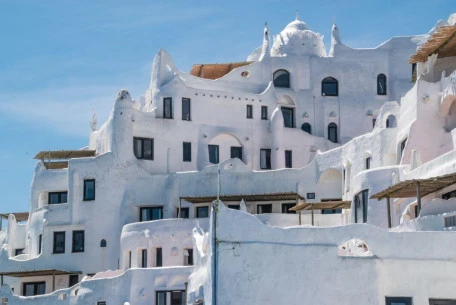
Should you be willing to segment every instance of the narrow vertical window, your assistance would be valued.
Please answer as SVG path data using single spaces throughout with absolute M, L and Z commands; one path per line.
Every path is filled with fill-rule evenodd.
M 292 151 L 290 150 L 285 150 L 285 167 L 288 168 L 292 168 Z
M 42 234 L 40 234 L 38 240 L 38 254 L 41 254 L 42 252 Z
M 217 145 L 208 145 L 209 155 L 209 162 L 213 164 L 218 164 L 219 162 L 219 146 Z
M 328 126 L 328 140 L 334 143 L 338 143 L 337 129 L 337 125 L 334 123 L 330 123 Z
M 84 201 L 88 201 L 95 200 L 95 179 L 85 179 L 84 182 L 83 199 Z
M 56 254 L 65 253 L 65 232 L 54 232 L 53 247 L 53 253 Z
M 400 147 L 400 157 L 402 157 L 403 153 L 404 150 L 407 142 L 407 138 L 406 138 L 401 142 Z
M 191 142 L 183 142 L 183 162 L 191 162 Z
M 189 121 L 191 121 L 191 100 L 188 98 L 182 98 L 182 120 Z
M 163 264 L 162 259 L 162 248 L 156 248 L 156 267 L 162 267 Z
M 131 251 L 128 251 L 128 268 L 131 268 L 132 266 L 132 255 Z
M 377 95 L 386 95 L 387 93 L 387 80 L 385 75 L 383 74 L 379 74 L 377 77 Z
M 375 128 L 376 120 L 376 118 L 373 118 L 372 120 L 373 128 Z
M 284 126 L 289 128 L 293 128 L 295 127 L 294 118 L 294 109 L 292 108 L 285 107 L 281 107 L 281 109 L 284 121 Z
M 159 291 L 157 292 L 156 293 L 156 304 L 159 305 L 167 305 L 166 295 L 166 291 Z
M 248 119 L 252 119 L 253 117 L 253 106 L 251 105 L 246 105 L 246 116 Z
M 261 106 L 261 119 L 264 120 L 268 120 L 268 107 L 266 106 Z
M 196 217 L 199 218 L 205 218 L 209 217 L 209 207 L 207 206 L 201 206 L 196 208 Z
M 366 171 L 368 169 L 370 169 L 371 163 L 371 157 L 367 157 L 365 160 L 365 167 Z
M 83 230 L 79 230 L 77 231 L 73 231 L 72 242 L 72 252 L 84 252 L 84 242 L 85 244 L 84 237 L 84 232 Z
M 170 97 L 163 99 L 163 118 L 168 119 L 173 119 L 173 113 L 172 98 Z
M 141 267 L 143 268 L 147 268 L 147 249 L 142 249 L 141 254 Z
M 241 147 L 232 147 L 234 146 L 230 147 L 230 158 L 237 158 L 241 160 L 242 162 L 243 158 L 243 148 Z
M 189 266 L 193 265 L 193 249 L 184 249 L 184 264 L 185 266 Z
M 260 168 L 263 169 L 271 169 L 271 149 L 261 149 L 260 152 Z

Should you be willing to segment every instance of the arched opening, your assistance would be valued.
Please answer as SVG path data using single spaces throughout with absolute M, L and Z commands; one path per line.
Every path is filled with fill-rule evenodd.
M 213 164 L 217 164 L 222 161 L 232 158 L 238 158 L 243 162 L 243 146 L 241 142 L 234 135 L 227 133 L 221 133 L 212 138 L 209 142 L 208 145 L 209 162 Z
M 312 132 L 311 125 L 309 123 L 306 123 L 302 124 L 301 128 L 303 131 L 309 133 L 307 134 L 312 134 Z
M 322 84 L 321 91 L 322 96 L 338 96 L 338 80 L 332 77 L 326 77 L 326 78 L 322 80 Z
M 275 71 L 273 75 L 273 83 L 275 87 L 288 88 L 290 88 L 290 75 L 288 71 L 281 69 L 276 71 Z
M 342 191 L 343 175 L 341 171 L 335 168 L 330 168 L 325 170 L 321 173 L 318 181 L 317 192 L 324 192 L 325 198 L 329 198 L 332 200 L 340 200 L 342 197 Z M 324 198 L 320 199 L 324 201 Z
M 387 79 L 385 75 L 383 74 L 379 74 L 377 77 L 377 94 L 380 95 L 386 95 L 387 93 Z
M 397 127 L 396 117 L 392 114 L 388 116 L 386 122 L 386 128 L 393 128 Z
M 337 129 L 337 125 L 334 123 L 330 123 L 328 126 L 328 140 L 334 143 L 338 143 L 338 138 L 337 133 L 338 135 Z

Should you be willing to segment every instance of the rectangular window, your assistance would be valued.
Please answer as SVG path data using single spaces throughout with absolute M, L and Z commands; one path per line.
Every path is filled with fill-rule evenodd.
M 85 201 L 90 201 L 95 200 L 95 179 L 86 179 L 84 180 L 83 199 Z
M 141 254 L 141 267 L 143 268 L 147 268 L 147 249 L 142 249 Z
M 168 119 L 173 119 L 173 113 L 172 98 L 170 97 L 168 97 L 163 99 L 163 118 Z
M 182 207 L 180 213 L 180 217 L 178 218 L 189 218 L 189 208 L 187 207 Z M 179 215 L 179 208 L 177 208 L 177 215 Z
M 171 294 L 171 304 L 169 305 L 184 305 L 185 299 L 185 291 L 172 291 Z
M 253 106 L 251 105 L 245 105 L 247 106 L 246 109 L 246 116 L 248 119 L 252 119 L 253 117 Z
M 218 164 L 219 162 L 219 146 L 217 145 L 208 145 L 209 155 L 209 162 L 213 164 Z
M 128 251 L 128 268 L 131 268 L 132 266 L 132 255 L 131 251 Z
M 163 264 L 162 259 L 162 248 L 156 248 L 156 267 L 162 267 Z
M 266 106 L 261 106 L 261 119 L 264 120 L 268 120 L 268 107 Z
M 154 139 L 152 138 L 146 138 L 134 137 L 134 152 L 136 159 L 154 160 Z
M 315 193 L 307 193 L 306 196 L 307 199 L 315 199 Z
M 96 303 L 98 304 L 96 305 L 106 305 L 107 304 L 106 301 L 101 301 Z
M 40 234 L 38 240 L 38 254 L 41 254 L 42 252 L 42 234 Z
M 69 275 L 69 286 L 67 287 L 71 287 L 75 285 L 79 282 L 79 277 L 76 273 L 75 275 Z
M 412 305 L 412 298 L 410 297 L 386 297 L 385 300 L 386 305 Z
M 179 291 L 157 291 L 156 294 L 156 300 L 155 304 L 158 305 L 184 305 L 185 301 L 185 291 L 183 291 L 177 290 Z
M 272 204 L 260 204 L 258 205 L 257 206 L 257 214 L 272 213 Z
M 199 218 L 205 218 L 209 217 L 209 207 L 207 206 L 203 206 L 199 207 L 196 207 L 196 217 Z
M 429 299 L 429 305 L 456 305 L 456 299 Z
M 31 282 L 27 283 L 23 283 L 23 296 L 29 296 L 42 295 L 46 293 L 46 291 L 45 282 Z
M 456 225 L 456 215 L 453 216 L 445 217 L 444 218 L 444 226 L 447 227 L 455 227 Z
M 191 121 L 191 100 L 188 98 L 182 98 L 182 120 L 187 121 Z
M 191 162 L 191 142 L 183 142 L 183 162 Z
M 230 149 L 230 157 L 233 158 L 237 158 L 241 160 L 242 162 L 243 158 L 243 148 L 241 147 L 233 147 L 233 145 Z
M 295 127 L 294 118 L 294 108 L 282 107 L 281 108 L 281 109 L 284 121 L 284 126 L 289 128 L 293 128 Z
M 228 205 L 228 208 L 238 210 L 240 210 L 240 205 L 236 204 L 234 205 Z
M 342 213 L 342 209 L 322 209 L 321 212 L 323 214 L 338 214 Z
M 15 256 L 23 254 L 24 248 L 18 248 L 20 249 L 15 249 Z
M 282 213 L 285 214 L 296 214 L 296 211 L 290 211 L 289 209 L 295 206 L 297 204 L 293 203 L 283 203 L 282 206 Z
M 49 192 L 48 200 L 48 204 L 56 204 L 67 203 L 67 196 L 68 192 L 66 191 L 62 192 Z
M 354 199 L 355 213 L 355 223 L 365 223 L 367 222 L 368 202 L 368 191 L 367 189 L 362 191 L 355 195 Z
M 271 149 L 261 149 L 260 152 L 260 168 L 263 169 L 271 169 Z
M 184 249 L 184 264 L 185 266 L 189 266 L 193 265 L 193 249 Z
M 166 296 L 167 292 L 165 291 L 159 291 L 157 292 L 156 293 L 156 304 L 159 305 L 168 305 L 166 301 Z
M 285 167 L 288 168 L 292 168 L 292 151 L 290 150 L 285 150 Z
M 371 163 L 371 157 L 367 157 L 365 160 L 365 166 L 366 170 L 369 169 L 370 169 Z
M 65 232 L 54 232 L 53 247 L 53 253 L 56 254 L 65 253 Z
M 456 196 L 456 190 L 451 191 L 444 194 L 442 194 L 442 199 L 447 200 L 451 198 L 455 198 Z
M 155 207 L 141 207 L 140 210 L 140 222 L 147 221 L 149 221 L 163 219 L 163 206 L 159 206 Z
M 85 235 L 83 230 L 79 230 L 77 231 L 73 231 L 72 242 L 72 252 L 84 252 L 84 243 L 85 243 L 84 239 L 84 235 Z

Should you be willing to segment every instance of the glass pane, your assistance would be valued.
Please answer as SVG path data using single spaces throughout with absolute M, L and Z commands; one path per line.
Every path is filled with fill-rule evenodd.
M 294 112 L 292 108 L 287 108 L 283 107 L 281 108 L 284 120 L 284 126 L 286 127 L 290 127 L 290 128 L 294 127 L 294 123 L 293 112 Z
M 156 251 L 156 265 L 157 267 L 161 267 L 162 265 L 162 248 L 157 248 Z
M 184 142 L 183 145 L 183 161 L 190 162 L 191 162 L 191 143 L 189 142 Z
M 38 283 L 37 286 L 37 295 L 40 295 L 45 294 L 45 283 Z
M 190 99 L 183 98 L 182 101 L 182 120 L 191 120 L 190 111 Z
M 288 88 L 290 87 L 289 80 L 289 74 L 287 71 L 283 70 L 279 70 L 275 72 L 273 78 L 273 82 L 275 87 L 283 87 Z
M 157 305 L 167 305 L 166 302 L 166 292 L 157 292 Z
M 152 220 L 156 220 L 161 219 L 163 218 L 162 213 L 162 208 L 160 207 L 155 207 L 153 208 L 152 209 Z
M 33 296 L 35 294 L 34 291 L 34 284 L 24 284 L 24 296 Z
M 49 204 L 58 204 L 59 202 L 59 193 L 53 193 L 49 194 Z
M 237 158 L 241 160 L 242 160 L 242 147 L 231 147 L 231 158 Z
M 147 221 L 151 220 L 151 209 L 149 208 L 141 208 L 141 217 L 140 221 Z
M 84 199 L 87 200 L 93 200 L 95 197 L 95 181 L 91 180 L 87 180 L 85 181 L 84 182 L 85 190 Z
M 171 294 L 171 305 L 184 305 L 184 296 L 182 291 L 172 291 Z
M 170 98 L 165 98 L 164 101 L 164 118 L 172 118 L 172 99 Z
M 217 145 L 208 145 L 209 151 L 209 162 L 215 164 L 217 164 L 219 161 L 219 146 Z
M 83 252 L 84 250 L 84 233 L 82 232 L 73 232 L 73 251 L 76 252 Z
M 262 106 L 261 109 L 261 118 L 263 119 L 267 119 L 267 108 L 266 106 Z
M 197 207 L 197 217 L 200 218 L 204 218 L 209 217 L 209 211 L 208 207 Z
M 146 159 L 153 159 L 153 141 L 149 139 L 150 140 L 144 140 L 144 144 L 143 142 L 144 147 L 144 151 L 143 158 Z
M 67 203 L 67 192 L 63 192 L 62 194 L 61 192 L 60 201 L 62 203 Z
M 134 153 L 137 158 L 142 158 L 142 140 L 140 139 L 134 139 Z

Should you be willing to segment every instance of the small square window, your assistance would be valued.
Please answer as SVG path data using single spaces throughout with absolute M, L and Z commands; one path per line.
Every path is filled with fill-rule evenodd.
M 246 116 L 248 119 L 252 119 L 253 117 L 253 106 L 251 105 L 247 105 L 246 112 Z
M 296 211 L 290 211 L 290 207 L 291 208 L 295 206 L 297 205 L 294 203 L 283 203 L 282 206 L 282 213 L 285 214 L 296 214 Z
M 67 203 L 67 194 L 68 192 L 64 191 L 66 192 L 50 192 L 49 195 L 48 200 L 48 204 L 56 204 Z
M 207 206 L 196 207 L 196 217 L 199 218 L 205 218 L 209 217 L 209 207 Z
M 79 282 L 79 276 L 76 274 L 72 274 L 74 275 L 69 275 L 69 286 L 67 287 L 71 287 L 75 285 Z
M 258 205 L 257 206 L 257 214 L 272 213 L 272 204 L 260 204 Z
M 149 221 L 163 219 L 163 206 L 159 206 L 155 207 L 141 207 L 140 210 L 140 222 L 147 221 Z
M 83 230 L 79 230 L 77 231 L 73 231 L 72 242 L 72 252 L 84 252 L 84 232 Z
M 232 146 L 231 148 L 230 146 L 230 157 L 233 158 L 237 158 L 241 160 L 242 162 L 243 158 L 243 148 L 241 147 L 236 147 Z
M 386 297 L 385 300 L 386 305 L 412 305 L 412 298 L 410 297 Z
M 228 208 L 238 210 L 240 210 L 240 205 L 236 204 L 234 205 L 228 205 Z
M 85 180 L 84 181 L 84 188 L 83 192 L 84 192 L 83 196 L 83 200 L 86 201 L 90 201 L 95 200 L 95 179 L 87 179 Z
M 58 254 L 65 253 L 65 232 L 54 232 L 53 247 L 53 252 L 54 254 Z
M 180 217 L 178 218 L 189 218 L 189 208 L 187 207 L 182 207 L 180 210 Z M 177 208 L 177 214 L 179 217 L 179 208 Z
M 315 199 L 315 193 L 311 192 L 313 193 L 307 193 L 306 195 L 307 199 Z

